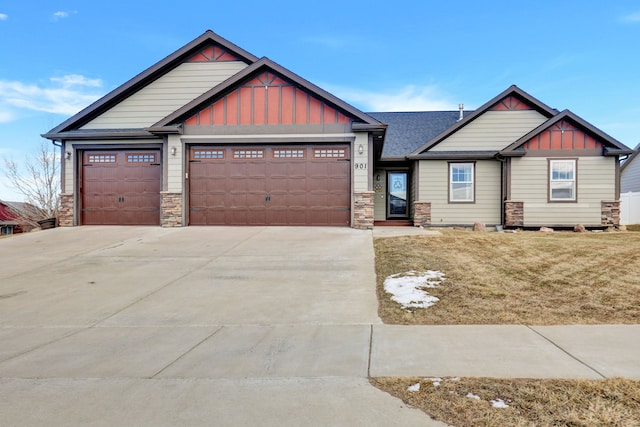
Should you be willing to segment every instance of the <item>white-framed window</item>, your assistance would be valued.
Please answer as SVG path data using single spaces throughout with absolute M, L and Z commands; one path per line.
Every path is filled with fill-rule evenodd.
M 576 201 L 576 159 L 564 159 L 562 160 L 549 160 L 549 201 Z
M 474 170 L 475 164 L 471 162 L 467 163 L 449 163 L 449 202 L 474 202 L 475 191 L 474 186 Z

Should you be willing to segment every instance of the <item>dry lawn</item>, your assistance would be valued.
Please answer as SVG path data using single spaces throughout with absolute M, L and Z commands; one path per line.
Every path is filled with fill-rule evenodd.
M 640 324 L 640 232 L 577 233 L 569 232 L 544 233 L 536 232 L 504 233 L 443 230 L 441 236 L 414 236 L 375 239 L 376 267 L 380 316 L 386 324 L 522 324 L 541 325 L 568 324 Z M 425 309 L 404 310 L 384 292 L 383 283 L 385 277 L 410 270 L 440 270 L 446 274 L 444 285 L 427 291 L 441 300 L 433 306 Z
M 432 379 L 418 378 L 376 378 L 370 380 L 372 385 L 401 399 L 407 404 L 422 410 L 434 418 L 454 426 L 616 426 L 625 427 L 638 426 L 640 422 L 640 382 L 618 378 L 599 380 L 556 380 L 461 378 L 443 378 L 437 387 Z M 509 408 L 493 408 L 491 400 L 501 399 Z M 408 387 L 420 382 L 420 391 L 409 391 Z M 470 392 L 480 399 L 467 397 Z

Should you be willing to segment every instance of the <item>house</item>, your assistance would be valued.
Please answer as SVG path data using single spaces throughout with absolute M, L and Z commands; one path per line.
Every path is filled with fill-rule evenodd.
M 364 113 L 269 59 L 258 58 L 209 30 L 205 33 L 43 135 L 63 147 L 60 225 L 125 224 L 174 226 L 197 225 L 325 225 L 370 228 L 375 224 L 406 224 L 439 226 L 470 225 L 476 222 L 513 227 L 584 224 L 591 227 L 619 224 L 619 157 L 633 151 L 567 110 L 561 112 L 549 107 L 514 85 L 473 112 Z
M 640 193 L 640 161 L 637 154 L 640 152 L 640 143 L 635 148 L 636 151 L 623 162 L 620 169 L 621 192 L 624 193 L 631 192 Z
M 36 227 L 36 220 L 41 218 L 41 211 L 37 208 L 29 203 L 0 201 L 0 235 L 8 235 L 17 234 L 30 231 Z

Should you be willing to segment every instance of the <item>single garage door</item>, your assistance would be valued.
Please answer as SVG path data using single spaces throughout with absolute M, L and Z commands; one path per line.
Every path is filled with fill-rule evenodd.
M 81 199 L 81 223 L 85 225 L 160 225 L 160 201 L 161 177 L 160 152 L 156 150 L 134 151 L 87 151 L 83 153 Z
M 192 146 L 189 151 L 189 225 L 323 225 L 350 226 L 350 205 L 351 201 L 349 145 L 301 145 L 297 146 L 225 146 L 215 147 Z

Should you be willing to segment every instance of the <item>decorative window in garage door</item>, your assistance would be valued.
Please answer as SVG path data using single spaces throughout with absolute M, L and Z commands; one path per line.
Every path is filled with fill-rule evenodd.
M 296 159 L 294 158 L 300 159 L 304 159 L 306 156 L 306 150 L 301 148 L 299 149 L 290 149 L 273 149 L 272 153 L 274 159 L 282 159 L 287 158 Z
M 196 159 L 224 159 L 224 150 L 212 150 L 206 149 L 208 150 L 197 150 L 193 152 L 193 158 Z
M 127 153 L 126 155 L 127 163 L 156 163 L 156 153 Z
M 344 148 L 313 148 L 313 158 L 347 158 L 347 150 Z
M 264 149 L 233 149 L 233 159 L 264 159 Z
M 91 163 L 115 163 L 116 161 L 116 155 L 114 154 L 90 154 L 88 157 L 88 162 Z

